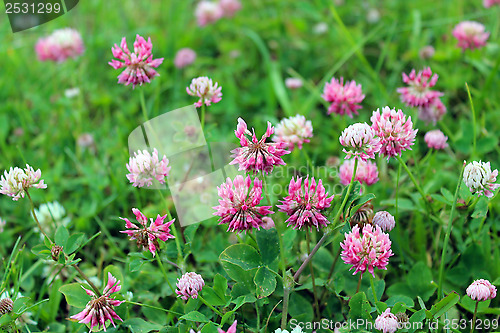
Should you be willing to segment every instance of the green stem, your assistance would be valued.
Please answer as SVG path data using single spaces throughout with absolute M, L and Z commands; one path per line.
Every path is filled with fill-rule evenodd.
M 181 270 L 182 273 L 185 273 L 185 268 L 183 263 L 184 261 L 181 248 L 179 237 L 175 226 L 175 221 L 171 226 L 172 233 L 175 238 L 174 239 L 175 241 L 178 254 L 178 265 Z M 162 198 L 165 203 L 165 207 L 169 221 L 173 219 L 169 209 L 168 206 L 166 199 L 161 190 L 162 189 L 158 189 L 159 192 Z
M 198 294 L 198 298 L 208 307 L 213 311 L 219 315 L 221 317 L 223 316 L 221 312 L 219 311 L 205 300 L 202 296 Z
M 317 318 L 320 319 L 319 306 L 317 295 L 315 280 L 314 272 L 313 268 L 312 261 L 309 262 L 309 267 L 311 274 L 312 284 L 313 290 L 313 294 L 316 312 Z M 310 251 L 310 230 L 306 228 L 306 238 L 307 248 L 308 254 Z
M 161 271 L 162 271 L 162 273 L 173 294 L 175 295 L 175 290 L 171 284 L 168 278 L 167 273 L 165 269 L 161 260 L 160 255 L 158 249 L 156 251 L 156 257 L 155 255 L 156 261 L 157 261 Z
M 301 149 L 302 153 L 303 153 L 305 158 L 306 158 L 307 164 L 307 171 L 312 170 L 313 166 L 312 160 L 311 159 L 309 155 L 305 149 Z
M 283 301 L 283 305 L 281 323 L 281 329 L 284 330 L 286 329 L 287 325 L 288 305 L 289 300 L 290 288 L 285 287 L 284 290 Z
M 466 88 L 471 107 L 473 120 L 473 142 L 472 157 L 473 159 L 476 155 L 476 129 L 477 125 L 476 120 L 475 110 L 471 95 L 469 87 L 467 83 L 465 83 Z
M 203 132 L 204 129 L 205 121 L 205 117 L 206 107 L 204 103 L 203 103 L 201 107 L 201 128 Z
M 398 155 L 396 155 L 396 157 L 407 173 L 417 189 L 420 194 L 425 202 L 427 202 L 427 200 L 426 196 L 424 192 L 420 186 L 412 173 L 402 158 Z
M 443 288 L 444 274 L 445 256 L 448 242 L 449 242 L 452 226 L 458 195 L 462 181 L 463 174 L 466 163 L 464 161 L 457 184 L 453 202 L 452 205 L 450 215 L 448 222 L 447 229 L 444 241 L 443 246 L 439 271 L 439 277 L 438 296 L 438 300 L 443 298 Z
M 333 223 L 333 227 L 336 227 L 339 218 L 348 199 L 352 189 L 356 174 L 357 170 L 358 162 L 358 158 L 355 158 L 355 162 L 353 172 L 349 186 L 345 197 L 334 219 Z
M 473 319 L 471 324 L 471 328 L 470 333 L 473 333 L 474 331 L 476 318 L 477 310 L 479 302 L 480 301 L 476 301 L 475 310 L 474 309 Z
M 356 295 L 359 291 L 361 284 L 363 273 L 361 273 L 358 281 L 357 288 L 355 293 Z
M 374 304 L 375 306 L 377 302 L 378 302 L 376 293 L 375 289 L 374 280 L 373 276 L 370 273 L 369 277 L 370 275 L 370 282 L 373 295 L 374 300 Z M 378 309 L 377 310 L 378 312 Z
M 100 298 L 101 294 L 99 290 L 92 282 L 84 273 L 77 265 L 78 264 L 73 264 L 75 265 L 72 265 L 77 271 L 84 280 L 89 284 L 96 294 L 97 294 Z
M 397 175 L 396 191 L 395 204 L 395 208 L 396 212 L 395 213 L 395 217 L 396 223 L 399 223 L 399 207 L 398 203 L 399 193 L 399 184 L 402 164 L 400 163 L 399 163 Z M 404 266 L 404 256 L 402 244 L 403 234 L 402 236 L 403 228 L 399 227 L 397 231 L 398 239 L 398 245 L 401 255 L 401 261 Z
M 31 211 L 36 222 L 40 230 L 44 236 L 48 239 L 51 244 L 53 244 L 53 242 L 50 238 L 45 232 L 42 227 L 37 217 L 35 212 L 34 205 L 33 201 L 30 195 L 28 190 L 26 189 L 25 191 L 30 202 L 31 206 Z
M 139 94 L 140 98 L 141 109 L 144 117 L 145 122 L 149 121 L 148 113 L 145 101 L 145 98 L 143 89 L 138 89 L 140 90 Z
M 139 306 L 146 307 L 162 311 L 180 316 L 184 315 L 183 314 L 169 310 L 167 310 L 163 308 L 150 305 L 146 304 L 139 303 L 131 301 L 129 301 L 125 300 L 125 304 L 126 303 Z

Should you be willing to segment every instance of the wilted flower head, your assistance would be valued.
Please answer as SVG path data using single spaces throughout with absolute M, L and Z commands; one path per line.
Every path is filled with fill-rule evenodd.
M 347 81 L 345 85 L 342 77 L 340 81 L 333 77 L 331 81 L 326 83 L 324 89 L 322 97 L 328 102 L 332 103 L 329 108 L 327 114 L 335 113 L 341 115 L 347 114 L 351 119 L 354 114 L 358 114 L 357 110 L 361 108 L 360 104 L 366 96 L 362 92 L 361 84 L 358 84 L 354 81 Z
M 378 172 L 377 165 L 370 161 L 366 161 L 360 160 L 358 163 L 355 177 L 355 181 L 363 182 L 367 185 L 372 185 L 378 181 Z M 343 164 L 339 167 L 339 174 L 340 180 L 343 185 L 348 185 L 351 181 L 354 169 L 355 160 L 345 160 Z
M 201 0 L 197 5 L 195 11 L 195 17 L 196 15 L 198 26 L 202 27 L 208 24 L 213 23 L 219 20 L 224 14 L 223 10 L 219 4 L 215 2 L 211 1 Z
M 500 0 L 483 0 L 483 4 L 485 8 L 489 8 L 496 4 L 500 5 Z
M 82 287 L 91 298 L 83 311 L 70 317 L 70 318 L 78 321 L 79 323 L 90 324 L 90 330 L 91 332 L 96 325 L 99 330 L 103 329 L 106 332 L 106 323 L 109 319 L 114 328 L 115 326 L 114 319 L 123 321 L 115 312 L 114 307 L 123 303 L 125 301 L 119 301 L 110 297 L 112 293 L 118 292 L 121 290 L 120 281 L 115 278 L 112 274 L 108 272 L 108 281 L 103 291 L 101 296 L 96 295 L 93 291 Z
M 374 225 L 378 226 L 385 232 L 390 232 L 395 226 L 395 218 L 389 212 L 385 211 L 379 211 L 374 216 L 372 221 Z
M 433 46 L 429 45 L 422 47 L 419 52 L 419 55 L 421 59 L 428 59 L 433 57 L 435 53 L 435 50 Z
M 238 11 L 242 8 L 241 2 L 238 0 L 219 0 L 218 4 L 222 10 L 223 14 L 223 16 L 228 17 L 232 17 Z
M 380 154 L 388 158 L 393 157 L 397 155 L 401 155 L 402 151 L 407 150 L 411 150 L 411 147 L 414 143 L 417 131 L 413 129 L 413 124 L 409 116 L 407 120 L 403 112 L 400 110 L 397 111 L 387 106 L 383 108 L 381 113 L 379 110 L 373 112 L 371 119 L 372 123 L 371 127 L 379 138 L 381 139 L 381 145 Z
M 401 95 L 402 102 L 409 106 L 420 107 L 428 107 L 434 99 L 441 97 L 444 93 L 430 89 L 436 84 L 438 77 L 437 73 L 433 75 L 429 66 L 416 74 L 416 72 L 413 68 L 409 75 L 405 73 L 402 74 L 404 83 L 405 83 L 409 86 L 396 89 Z
M 179 50 L 178 50 L 175 56 L 174 63 L 174 65 L 178 68 L 183 68 L 193 63 L 196 59 L 196 52 L 193 50 L 189 48 L 183 48 Z
M 224 331 L 220 328 L 218 328 L 218 333 L 236 333 L 237 321 L 238 320 L 235 320 L 232 325 L 231 325 L 227 331 Z
M 233 181 L 229 178 L 217 188 L 220 197 L 218 206 L 212 207 L 217 211 L 213 214 L 220 217 L 219 224 L 228 224 L 228 231 L 234 231 L 238 232 L 251 230 L 253 228 L 260 229 L 263 225 L 264 221 L 262 220 L 263 216 L 275 213 L 270 210 L 271 206 L 258 206 L 262 198 L 262 182 L 257 178 L 254 179 L 253 186 L 250 176 L 244 177 L 238 174 Z
M 125 221 L 127 230 L 119 232 L 127 234 L 130 238 L 130 240 L 136 240 L 138 248 L 150 249 L 149 250 L 154 257 L 157 250 L 159 250 L 159 244 L 157 239 L 164 241 L 175 237 L 170 234 L 170 227 L 174 222 L 175 218 L 168 222 L 164 222 L 168 215 L 160 216 L 159 213 L 154 221 L 152 217 L 150 220 L 150 225 L 147 227 L 147 218 L 139 209 L 133 208 L 132 210 L 140 227 L 131 222 L 128 218 L 119 218 Z
M 241 147 L 231 151 L 233 160 L 229 164 L 239 164 L 239 170 L 248 172 L 253 171 L 267 173 L 271 172 L 275 165 L 286 165 L 281 157 L 282 156 L 291 153 L 284 149 L 289 145 L 285 142 L 267 143 L 266 141 L 274 132 L 274 128 L 269 121 L 267 130 L 260 140 L 257 139 L 254 128 L 251 133 L 247 128 L 247 124 L 242 118 L 238 118 L 238 124 L 235 133 L 236 137 L 240 140 Z
M 485 195 L 489 198 L 493 197 L 493 193 L 500 185 L 500 184 L 495 184 L 496 178 L 498 175 L 498 170 L 491 171 L 490 162 L 473 161 L 466 166 L 464 170 L 463 180 L 466 186 L 469 187 L 470 191 L 479 195 L 477 196 Z
M 77 141 L 77 145 L 82 148 L 88 148 L 92 147 L 95 148 L 95 141 L 93 135 L 90 133 L 83 133 L 78 137 Z
M 439 98 L 435 98 L 427 107 L 418 107 L 418 118 L 427 123 L 431 123 L 436 124 L 436 122 L 440 120 L 447 111 L 446 107 Z
M 9 297 L 5 297 L 0 300 L 0 316 L 11 312 L 13 311 L 13 306 L 14 302 Z
M 490 300 L 496 297 L 497 292 L 496 287 L 491 284 L 488 280 L 483 279 L 479 279 L 474 281 L 466 290 L 467 295 L 473 300 L 477 301 L 481 301 Z
M 11 197 L 15 202 L 20 198 L 24 198 L 25 194 L 29 188 L 33 187 L 35 188 L 44 189 L 48 187 L 41 178 L 41 173 L 40 169 L 35 170 L 30 166 L 26 163 L 26 168 L 22 169 L 17 167 L 11 168 L 8 173 L 6 169 L 0 179 L 0 193 Z
M 221 99 L 222 94 L 221 91 L 222 87 L 218 86 L 218 82 L 213 83 L 211 78 L 206 77 L 199 77 L 193 79 L 189 87 L 186 87 L 187 94 L 201 98 L 194 104 L 196 107 L 200 107 L 204 104 L 209 107 L 212 103 L 218 103 Z
M 373 205 L 370 200 L 365 203 L 355 212 L 350 216 L 349 221 L 351 228 L 355 225 L 357 225 L 361 228 L 366 224 L 374 224 L 372 223 L 373 215 Z M 343 217 L 341 213 L 341 217 L 343 220 Z
M 379 226 L 374 227 L 367 223 L 362 230 L 362 234 L 360 234 L 360 229 L 358 225 L 354 226 L 349 234 L 345 233 L 345 240 L 340 245 L 342 249 L 341 257 L 344 262 L 349 265 L 353 265 L 350 270 L 355 269 L 353 275 L 360 271 L 363 274 L 366 270 L 374 276 L 374 268 L 386 270 L 389 258 L 393 253 L 391 249 L 391 242 L 388 234 L 385 234 Z
M 443 149 L 447 147 L 448 147 L 448 142 L 447 144 L 448 137 L 444 135 L 444 133 L 439 130 L 434 130 L 427 132 L 424 137 L 424 140 L 429 148 L 439 149 Z
M 490 33 L 485 31 L 485 26 L 479 22 L 471 21 L 464 21 L 457 24 L 453 30 L 452 34 L 458 41 L 457 46 L 463 50 L 480 48 L 486 45 L 486 42 L 489 37 Z
M 157 68 L 163 62 L 164 58 L 153 59 L 152 51 L 153 45 L 150 36 L 147 42 L 144 38 L 137 34 L 136 39 L 133 45 L 134 49 L 134 52 L 130 52 L 127 46 L 126 39 L 124 36 L 119 47 L 116 43 L 112 49 L 113 56 L 119 60 L 112 59 L 108 64 L 112 66 L 115 69 L 126 68 L 118 77 L 118 83 L 126 85 L 132 84 L 134 89 L 136 85 L 141 85 L 144 83 L 149 83 L 155 76 L 159 76 L 158 72 L 153 68 Z
M 339 139 L 341 144 L 345 147 L 342 151 L 347 154 L 346 159 L 353 157 L 364 161 L 375 158 L 375 153 L 379 152 L 381 146 L 380 139 L 375 136 L 376 134 L 374 130 L 366 123 L 355 123 L 344 129 Z M 350 147 L 350 150 L 345 149 Z
M 198 296 L 198 292 L 202 290 L 202 289 L 205 284 L 202 276 L 194 272 L 188 272 L 183 275 L 178 281 L 176 285 L 177 288 L 176 293 L 179 296 L 184 300 L 191 298 L 196 299 Z
M 48 60 L 58 62 L 62 62 L 69 58 L 74 58 L 83 53 L 84 49 L 83 41 L 79 32 L 70 28 L 57 29 L 50 35 L 38 40 L 35 46 L 35 50 L 38 56 L 39 60 L 44 61 Z
M 304 227 L 308 229 L 316 228 L 318 231 L 320 227 L 326 226 L 329 222 L 322 212 L 324 210 L 329 207 L 334 196 L 329 197 L 320 179 L 317 184 L 313 177 L 304 179 L 304 185 L 302 188 L 302 178 L 297 176 L 297 180 L 291 179 L 289 186 L 289 194 L 281 201 L 282 205 L 277 205 L 278 209 L 290 216 L 286 221 L 290 227 L 292 224 L 294 229 L 301 229 Z
M 303 85 L 303 81 L 299 78 L 295 78 L 291 77 L 285 79 L 285 86 L 289 89 L 298 89 L 302 87 Z
M 288 118 L 282 119 L 275 129 L 275 136 L 271 139 L 275 142 L 284 142 L 289 150 L 293 150 L 296 144 L 299 149 L 303 149 L 302 148 L 303 143 L 308 143 L 310 138 L 313 136 L 313 129 L 311 121 L 306 119 L 303 115 L 298 115 Z
M 146 150 L 134 152 L 134 156 L 129 158 L 129 162 L 126 166 L 128 171 L 127 178 L 135 187 L 148 187 L 152 185 L 154 178 L 161 184 L 165 184 L 165 179 L 168 175 L 171 168 L 168 165 L 169 161 L 165 155 L 159 160 L 158 152 L 155 147 L 152 155 Z
M 375 328 L 378 330 L 382 331 L 384 333 L 393 333 L 397 331 L 398 329 L 398 319 L 395 315 L 390 312 L 390 308 L 388 308 L 378 316 L 375 321 Z

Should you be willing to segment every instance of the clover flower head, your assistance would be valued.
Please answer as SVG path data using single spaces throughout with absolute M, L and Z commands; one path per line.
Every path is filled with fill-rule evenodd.
M 219 20 L 224 14 L 223 10 L 218 3 L 212 1 L 202 0 L 197 5 L 195 11 L 195 15 L 199 26 L 202 27 L 215 22 Z
M 167 215 L 161 216 L 158 213 L 156 219 L 150 218 L 150 223 L 148 227 L 147 222 L 147 218 L 139 209 L 133 208 L 132 210 L 140 227 L 133 223 L 127 218 L 119 218 L 124 221 L 125 221 L 127 230 L 119 232 L 127 234 L 130 238 L 130 240 L 136 240 L 138 248 L 148 249 L 154 257 L 159 247 L 158 239 L 165 241 L 175 237 L 170 234 L 170 226 L 174 223 L 175 219 L 165 222 Z
M 228 224 L 228 231 L 233 231 L 238 232 L 251 230 L 254 228 L 260 229 L 264 225 L 263 216 L 275 213 L 270 210 L 272 206 L 258 206 L 262 198 L 262 182 L 258 178 L 254 178 L 253 185 L 250 176 L 244 177 L 238 174 L 233 181 L 229 178 L 217 188 L 220 197 L 218 206 L 212 207 L 217 211 L 213 214 L 220 217 L 219 224 Z
M 39 39 L 35 46 L 35 50 L 40 61 L 46 61 L 48 60 L 56 62 L 62 62 L 70 58 L 74 58 L 80 55 L 84 52 L 84 45 L 80 33 L 76 30 L 69 28 L 55 30 L 51 35 Z
M 407 118 L 401 110 L 391 109 L 387 106 L 382 109 L 382 111 L 378 110 L 373 112 L 371 119 L 372 123 L 371 127 L 378 137 L 380 138 L 382 147 L 381 148 L 379 154 L 388 158 L 400 155 L 405 150 L 411 150 L 411 147 L 414 143 L 417 131 L 413 129 L 413 124 L 410 117 Z
M 479 279 L 474 281 L 466 290 L 467 295 L 473 300 L 477 301 L 481 301 L 490 300 L 496 297 L 497 292 L 496 287 L 491 284 L 488 280 L 483 279 Z
M 297 180 L 291 179 L 289 186 L 289 195 L 284 198 L 281 202 L 283 204 L 277 206 L 279 210 L 287 214 L 289 217 L 286 221 L 289 226 L 293 225 L 294 229 L 300 229 L 305 228 L 312 229 L 314 226 L 318 231 L 320 227 L 325 227 L 329 222 L 323 213 L 324 210 L 329 207 L 334 197 L 333 195 L 329 197 L 320 179 L 318 182 L 312 177 L 307 176 L 302 185 L 303 178 L 297 176 Z
M 353 275 L 360 271 L 362 275 L 367 271 L 374 276 L 374 268 L 386 270 L 389 258 L 393 255 L 391 248 L 391 242 L 388 234 L 384 233 L 380 227 L 367 224 L 362 228 L 362 234 L 358 225 L 355 225 L 350 233 L 345 233 L 345 240 L 340 245 L 342 249 L 341 257 L 345 264 L 352 265 L 350 270 L 354 269 Z
M 5 170 L 3 175 L 0 178 L 0 193 L 11 197 L 15 201 L 19 200 L 19 198 L 23 198 L 27 192 L 29 188 L 33 188 L 44 189 L 48 187 L 41 178 L 41 173 L 40 169 L 34 170 L 30 165 L 26 164 L 26 168 L 22 169 L 17 167 L 13 168 L 11 167 L 9 171 Z
M 270 173 L 276 165 L 285 165 L 282 156 L 291 152 L 287 151 L 288 143 L 281 141 L 270 143 L 266 142 L 266 139 L 270 137 L 276 131 L 269 121 L 266 131 L 259 141 L 256 136 L 255 130 L 249 131 L 246 123 L 242 118 L 238 118 L 238 124 L 235 133 L 236 137 L 240 140 L 241 147 L 235 149 L 231 151 L 233 160 L 229 164 L 239 164 L 239 170 L 248 172 L 253 171 L 257 172 Z
M 155 179 L 161 184 L 165 184 L 165 179 L 169 174 L 171 167 L 168 166 L 169 162 L 165 155 L 164 155 L 160 161 L 157 149 L 155 148 L 151 154 L 146 150 L 134 152 L 134 156 L 129 158 L 129 163 L 126 164 L 127 170 L 131 173 L 127 174 L 127 179 L 132 183 L 134 187 L 150 187 L 153 183 L 153 179 Z
M 417 74 L 414 68 L 409 75 L 403 72 L 403 82 L 409 86 L 396 89 L 401 95 L 401 99 L 407 106 L 422 107 L 427 107 L 432 103 L 434 99 L 441 97 L 444 93 L 430 89 L 434 87 L 438 79 L 438 74 L 433 74 L 429 66 Z
M 291 151 L 295 148 L 295 144 L 301 150 L 303 143 L 307 143 L 311 141 L 307 138 L 311 138 L 313 135 L 313 129 L 311 121 L 306 119 L 303 115 L 298 115 L 288 118 L 282 119 L 275 129 L 275 136 L 271 139 L 275 142 L 284 142 L 289 150 Z
M 354 114 L 358 114 L 357 110 L 361 108 L 360 104 L 366 96 L 362 92 L 361 84 L 356 84 L 355 80 L 344 82 L 343 77 L 339 80 L 332 78 L 331 81 L 326 83 L 323 91 L 322 98 L 326 101 L 331 103 L 329 108 L 327 114 L 335 113 L 341 115 L 348 115 L 351 119 Z
M 427 132 L 424 137 L 424 140 L 429 148 L 438 149 L 436 150 L 443 149 L 447 147 L 448 147 L 448 142 L 447 144 L 448 137 L 444 135 L 444 133 L 439 130 L 434 130 Z
M 174 63 L 175 67 L 180 68 L 178 69 L 183 68 L 188 66 L 192 64 L 196 59 L 196 52 L 193 50 L 189 48 L 183 48 L 179 50 L 178 50 L 176 54 L 174 59 Z
M 176 294 L 184 300 L 191 298 L 196 299 L 198 296 L 198 294 L 202 289 L 205 284 L 204 280 L 203 280 L 202 276 L 194 272 L 188 272 L 183 275 L 178 281 L 176 285 L 177 289 Z
M 355 177 L 355 181 L 358 181 L 367 185 L 372 185 L 378 181 L 378 169 L 376 164 L 370 161 L 359 160 L 358 163 Z M 348 160 L 345 160 L 343 164 L 339 168 L 339 174 L 340 180 L 343 185 L 348 185 L 351 181 L 355 162 L 352 158 Z
M 467 49 L 473 50 L 485 46 L 488 39 L 491 33 L 485 31 L 485 26 L 479 22 L 471 21 L 463 21 L 458 23 L 453 30 L 452 34 L 458 40 L 457 46 L 464 51 Z
M 491 170 L 490 162 L 473 161 L 465 167 L 464 172 L 463 179 L 466 186 L 469 187 L 470 191 L 478 194 L 478 196 L 484 195 L 489 198 L 493 197 L 493 193 L 500 185 L 495 183 L 498 175 L 498 170 Z
M 194 104 L 196 107 L 200 107 L 204 104 L 209 107 L 213 103 L 218 103 L 221 99 L 222 94 L 221 91 L 222 87 L 218 86 L 217 82 L 213 83 L 212 79 L 207 77 L 200 77 L 196 78 L 193 78 L 191 83 L 189 87 L 186 87 L 186 90 L 189 95 L 201 98 Z
M 427 124 L 431 123 L 435 125 L 437 121 L 441 119 L 447 111 L 446 107 L 439 98 L 435 98 L 437 99 L 432 100 L 428 106 L 424 107 L 418 107 L 418 118 L 427 123 Z
M 382 230 L 384 232 L 390 232 L 395 226 L 395 218 L 389 212 L 385 211 L 378 211 L 374 216 L 372 221 L 374 225 L 379 226 Z
M 483 0 L 483 4 L 485 8 L 489 8 L 496 4 L 499 5 L 500 5 L 500 0 Z
M 364 161 L 375 158 L 375 153 L 379 152 L 381 146 L 380 139 L 376 137 L 375 131 L 366 123 L 355 123 L 344 129 L 339 139 L 342 146 L 344 146 L 343 152 L 347 154 L 346 159 L 353 157 Z M 349 147 L 349 150 L 345 149 Z
M 388 308 L 378 316 L 375 321 L 375 328 L 378 330 L 382 331 L 384 333 L 393 333 L 397 331 L 398 329 L 398 319 L 395 315 L 390 312 L 390 308 Z
M 223 12 L 223 16 L 228 17 L 232 17 L 236 14 L 235 13 L 241 10 L 242 6 L 241 2 L 238 0 L 219 0 L 218 4 L 222 11 Z
M 296 78 L 290 77 L 285 79 L 285 86 L 289 89 L 293 90 L 301 88 L 303 86 L 303 82 L 300 78 Z
M 106 332 L 106 322 L 109 320 L 111 324 L 116 328 L 114 320 L 124 321 L 115 313 L 114 307 L 118 306 L 124 302 L 111 298 L 111 294 L 121 291 L 120 281 L 115 278 L 112 274 L 108 272 L 108 281 L 103 291 L 101 296 L 96 295 L 94 291 L 82 287 L 91 298 L 83 311 L 70 317 L 80 323 L 90 324 L 90 332 L 96 327 L 100 330 L 102 329 Z
M 152 49 L 153 45 L 150 36 L 147 41 L 141 36 L 137 34 L 136 39 L 133 45 L 133 52 L 129 51 L 125 37 L 123 37 L 119 47 L 116 43 L 112 49 L 113 56 L 117 59 L 112 59 L 108 64 L 115 69 L 119 69 L 124 68 L 124 70 L 118 77 L 118 84 L 128 85 L 132 84 L 133 88 L 144 83 L 150 83 L 153 78 L 160 75 L 154 68 L 156 68 L 163 63 L 164 58 L 153 59 Z

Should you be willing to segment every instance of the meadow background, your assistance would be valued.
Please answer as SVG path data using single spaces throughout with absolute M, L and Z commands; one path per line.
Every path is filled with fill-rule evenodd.
M 446 222 L 463 160 L 491 161 L 492 169 L 499 168 L 500 67 L 500 7 L 485 9 L 480 0 L 406 1 L 326 1 L 246 0 L 237 15 L 200 28 L 194 16 L 195 1 L 109 1 L 85 0 L 64 16 L 38 27 L 12 34 L 6 15 L 0 15 L 0 170 L 27 163 L 40 170 L 48 188 L 31 192 L 35 204 L 59 200 L 71 220 L 68 229 L 91 235 L 102 233 L 78 253 L 83 271 L 102 280 L 104 267 L 112 264 L 120 269 L 124 275 L 122 294 L 132 291 L 135 301 L 186 312 L 173 296 L 154 262 L 125 254 L 137 251 L 136 245 L 118 232 L 124 228 L 118 217 L 131 217 L 131 208 L 139 206 L 152 216 L 164 209 L 162 198 L 156 191 L 144 191 L 130 186 L 125 176 L 129 156 L 127 142 L 129 133 L 143 122 L 138 89 L 144 90 L 149 119 L 196 101 L 184 91 L 193 77 L 208 76 L 222 85 L 223 100 L 207 109 L 205 133 L 207 141 L 238 143 L 233 133 L 240 116 L 259 134 L 264 132 L 267 120 L 276 125 L 283 117 L 301 114 L 313 122 L 314 136 L 304 148 L 317 167 L 325 166 L 332 157 L 344 158 L 338 137 L 347 124 L 369 121 L 372 111 L 387 105 L 403 109 L 419 130 L 413 151 L 404 153 L 404 158 L 417 173 L 439 216 Z M 419 301 L 434 302 L 437 277 L 445 226 L 426 218 L 420 196 L 404 171 L 400 178 L 397 227 L 391 234 L 395 256 L 391 257 L 388 270 L 378 273 L 384 277 L 383 301 L 394 297 L 420 309 Z M 57 278 L 52 285 L 49 270 L 57 270 L 29 251 L 41 241 L 30 215 L 28 200 L 14 202 L 3 196 L 0 201 L 0 216 L 8 222 L 0 234 L 0 254 L 5 265 L 19 236 L 18 256 L 9 285 L 34 301 L 50 298 L 46 303 L 31 310 L 31 318 L 38 323 L 26 326 L 34 332 L 49 326 L 51 332 L 83 332 L 86 326 L 65 320 L 76 311 L 68 307 L 62 294 L 57 291 L 64 282 Z M 467 188 L 463 185 L 446 262 L 445 292 L 456 290 L 460 295 L 475 277 L 500 282 L 500 251 L 499 245 L 500 209 L 497 199 L 475 201 Z M 134 89 L 116 84 L 117 71 L 110 67 L 111 47 L 125 36 L 130 45 L 137 34 L 152 38 L 154 58 L 165 57 L 153 83 Z M 237 239 L 213 218 L 187 229 L 187 243 L 183 248 L 189 267 L 210 281 L 219 273 L 232 283 L 218 260 L 220 253 Z M 449 112 L 435 125 L 416 120 L 417 109 L 403 106 L 395 89 L 404 85 L 400 73 L 429 66 L 439 75 L 437 87 Z M 319 288 L 328 292 L 320 317 L 342 322 L 348 310 L 339 298 L 355 293 L 357 280 L 341 261 L 336 265 L 333 282 L 326 279 L 343 235 L 339 234 L 313 258 Z M 60 64 L 38 61 L 33 47 L 37 39 L 65 26 L 80 31 L 86 48 L 83 56 Z M 334 76 L 361 83 L 366 97 L 355 119 L 326 114 L 327 107 L 320 97 L 324 84 Z M 380 181 L 367 189 L 377 197 L 372 201 L 376 211 L 385 210 L 395 214 L 397 161 L 378 158 Z M 280 314 L 272 311 L 283 293 L 279 279 L 275 295 L 242 305 L 234 315 L 248 332 L 256 332 L 256 305 L 272 329 L 279 326 Z M 466 19 L 482 22 L 491 34 L 486 48 L 462 53 L 450 32 L 457 23 Z M 186 332 L 191 322 L 174 319 L 163 312 L 126 305 L 120 308 L 122 318 L 143 317 L 155 329 L 171 332 Z M 310 281 L 293 291 L 289 316 L 304 321 L 318 320 L 313 312 Z M 304 232 L 287 230 L 286 255 L 289 267 L 297 269 L 306 250 Z M 422 135 L 437 127 L 449 137 L 450 149 L 429 154 Z M 175 53 L 185 46 L 197 51 L 195 64 L 179 70 L 172 64 Z M 474 304 L 462 301 L 448 312 L 449 318 L 471 318 Z M 289 167 L 299 168 L 306 164 L 303 153 L 295 152 L 284 157 Z M 340 191 L 336 163 L 331 163 L 324 181 Z M 284 78 L 303 77 L 305 87 L 292 91 L 285 88 Z M 476 112 L 476 148 L 473 147 L 473 120 L 465 83 L 469 85 Z M 89 150 L 76 145 L 83 132 L 92 134 L 96 146 Z M 493 300 L 483 317 L 492 319 L 500 316 L 499 300 Z M 419 55 L 420 48 L 430 44 L 437 50 L 432 58 L 423 60 Z M 176 258 L 175 242 L 167 242 L 163 258 Z M 272 181 L 283 186 L 283 194 L 273 198 L 273 203 L 284 195 L 291 175 Z M 72 98 L 65 97 L 65 89 L 79 88 L 80 94 Z M 173 269 L 167 272 L 173 285 L 179 276 Z M 320 23 L 326 24 L 326 32 L 314 32 Z M 125 331 L 134 325 L 123 325 L 115 331 Z M 65 278 L 70 281 L 74 272 L 69 270 Z M 322 236 L 313 232 L 313 243 Z M 369 288 L 368 278 L 362 288 Z M 208 307 L 200 310 L 208 315 Z

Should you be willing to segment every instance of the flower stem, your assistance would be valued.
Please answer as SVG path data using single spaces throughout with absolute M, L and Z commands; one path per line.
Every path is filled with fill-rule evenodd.
M 457 185 L 452 205 L 449 218 L 442 251 L 439 273 L 438 300 L 443 298 L 444 267 L 445 261 L 445 256 L 448 242 L 449 242 L 452 226 L 455 209 L 458 195 L 462 181 L 463 174 L 466 163 L 464 162 L 460 174 Z
M 330 283 L 329 281 L 331 278 L 333 274 L 334 269 L 339 258 L 341 253 L 342 248 L 340 246 L 338 250 L 331 267 L 327 278 L 327 282 L 328 284 Z M 327 289 L 325 288 L 320 298 L 319 303 L 320 304 L 322 304 L 322 301 L 325 296 L 327 292 Z
M 145 100 L 143 89 L 138 89 L 141 91 L 139 92 L 141 108 L 145 122 L 149 121 L 148 113 L 146 105 Z
M 204 102 L 201 107 L 201 128 L 203 132 L 204 129 L 205 121 L 205 117 L 206 107 Z
M 333 223 L 333 227 L 336 227 L 338 221 L 350 194 L 352 189 L 356 174 L 358 163 L 358 158 L 355 158 L 355 162 L 353 172 L 349 186 L 347 192 L 341 205 L 334 219 Z
M 30 202 L 31 206 L 31 211 L 36 222 L 39 228 L 42 233 L 49 241 L 52 245 L 54 243 L 50 238 L 45 232 L 42 227 L 36 215 L 34 207 L 34 204 L 28 190 L 26 189 L 25 191 Z
M 288 305 L 289 300 L 290 288 L 286 287 L 284 289 L 283 302 L 283 306 L 281 322 L 281 329 L 284 330 L 285 330 L 287 325 Z
M 477 310 L 479 302 L 480 301 L 476 301 L 475 310 L 474 309 L 473 319 L 471 324 L 471 328 L 470 333 L 473 333 L 474 331 L 476 318 Z
M 139 303 L 131 301 L 129 301 L 125 300 L 125 304 L 126 303 L 139 306 L 146 307 L 162 311 L 169 313 L 176 314 L 174 315 L 182 316 L 183 314 L 169 310 L 164 309 L 164 308 L 154 306 L 146 304 Z
M 361 272 L 358 282 L 356 292 L 355 294 L 357 294 L 359 291 L 361 284 L 363 274 Z
M 178 234 L 175 225 L 175 221 L 171 226 L 173 236 L 175 237 L 174 239 L 175 241 L 178 254 L 178 267 L 181 268 L 181 272 L 185 274 L 185 268 L 183 263 L 184 261 L 182 254 L 182 251 Z M 158 189 L 159 192 L 162 198 L 165 203 L 165 207 L 169 221 L 173 219 L 169 209 L 168 206 L 166 199 L 161 190 L 162 189 Z
M 99 290 L 92 282 L 84 273 L 78 266 L 79 265 L 76 264 L 72 265 L 77 271 L 84 280 L 89 284 L 96 294 L 97 294 L 100 298 L 101 294 Z
M 467 83 L 465 83 L 466 88 L 471 107 L 473 120 L 473 142 L 472 157 L 473 159 L 476 155 L 476 127 L 477 127 L 475 110 L 471 95 L 469 87 Z
M 173 294 L 175 295 L 175 290 L 171 284 L 168 278 L 167 273 L 165 269 L 161 260 L 160 255 L 158 250 L 156 250 L 156 257 L 155 255 L 156 261 L 157 261 L 161 271 L 162 271 L 162 273 Z
M 370 273 L 369 277 L 370 275 L 370 282 L 373 295 L 374 301 L 374 305 L 378 302 L 376 293 L 374 283 L 374 279 L 372 275 Z
M 309 263 L 309 269 L 311 273 L 312 284 L 313 290 L 314 301 L 315 305 L 316 313 L 317 318 L 320 319 L 319 308 L 319 306 L 317 294 L 315 280 L 314 272 L 312 262 L 311 260 Z M 310 230 L 306 228 L 306 238 L 307 248 L 308 254 L 310 251 Z
M 213 311 L 219 315 L 221 317 L 223 316 L 221 312 L 219 311 L 205 300 L 202 296 L 198 294 L 198 298 L 207 306 Z

